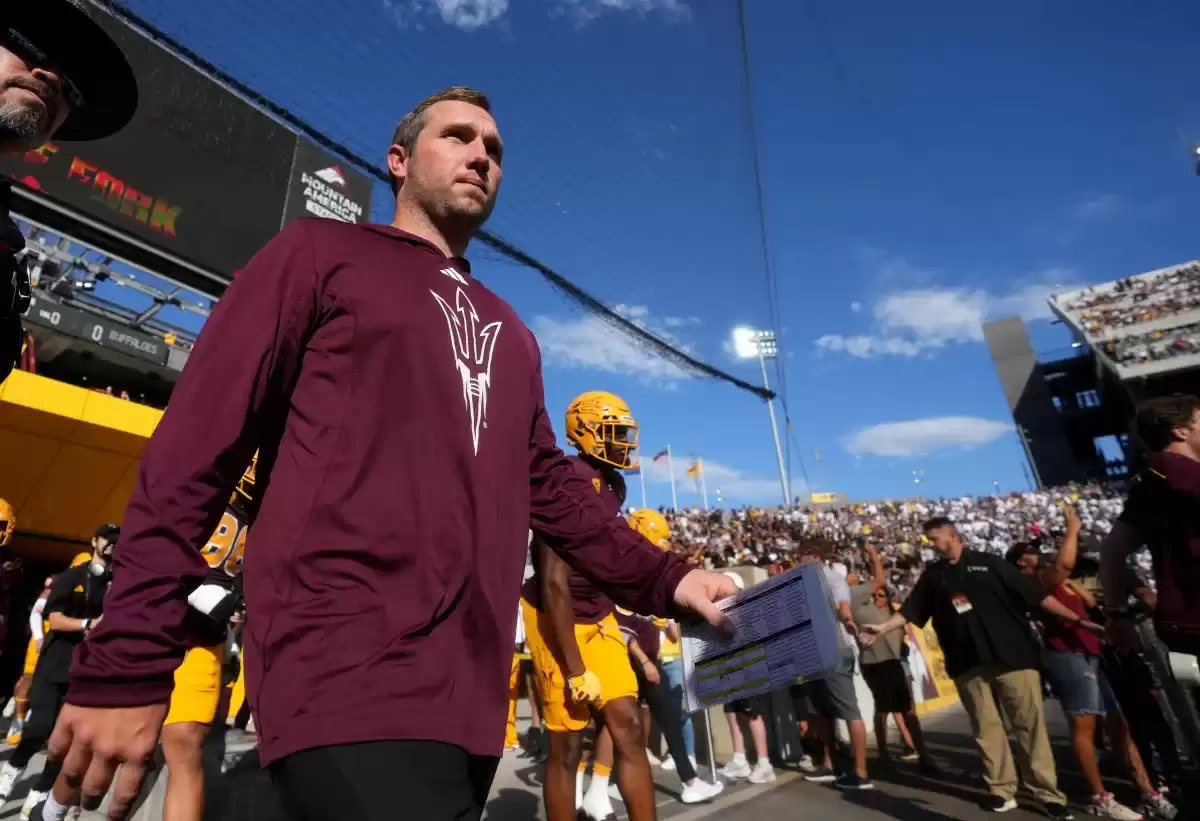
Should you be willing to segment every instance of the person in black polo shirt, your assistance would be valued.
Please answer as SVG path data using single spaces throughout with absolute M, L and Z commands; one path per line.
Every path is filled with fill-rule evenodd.
M 110 584 L 112 553 L 120 533 L 119 525 L 108 524 L 100 527 L 92 540 L 92 561 L 68 569 L 57 576 L 52 586 L 43 613 L 51 628 L 45 637 L 30 690 L 28 721 L 16 750 L 0 772 L 0 804 L 7 799 L 31 758 L 44 747 L 52 732 L 66 696 L 74 650 L 83 642 L 89 632 L 102 618 L 104 598 Z M 47 796 L 60 767 L 48 760 L 23 809 L 31 810 Z
M 1064 794 L 1057 789 L 1055 767 L 1046 727 L 1040 677 L 1041 651 L 1029 621 L 1029 612 L 1038 606 L 1050 615 L 1100 633 L 1101 627 L 1085 621 L 999 556 L 967 549 L 951 520 L 937 517 L 925 523 L 924 532 L 942 558 L 926 568 L 900 612 L 878 625 L 863 625 L 864 635 L 877 636 L 910 622 L 922 627 L 931 619 L 944 652 L 948 675 L 953 678 L 970 720 L 983 761 L 985 782 L 991 795 L 984 808 L 997 813 L 1015 809 L 1018 777 L 1004 724 L 996 706 L 997 697 L 1014 732 L 1031 791 L 1052 819 L 1071 819 Z

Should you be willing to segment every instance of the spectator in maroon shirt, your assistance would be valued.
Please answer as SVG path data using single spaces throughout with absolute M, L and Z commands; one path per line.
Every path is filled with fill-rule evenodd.
M 126 818 L 165 720 L 174 671 L 189 644 L 213 643 L 189 613 L 187 597 L 209 570 L 199 551 L 256 448 L 263 498 L 245 553 L 246 679 L 264 761 L 296 817 L 307 821 L 392 819 L 398 813 L 425 821 L 480 818 L 503 743 L 512 642 L 529 531 L 623 607 L 661 616 L 672 606 L 696 612 L 718 627 L 727 623 L 713 602 L 736 591 L 728 578 L 690 567 L 605 513 L 591 484 L 577 475 L 556 445 L 546 410 L 537 342 L 512 309 L 472 277 L 463 253 L 492 210 L 501 179 L 502 142 L 484 95 L 458 87 L 430 97 L 399 122 L 387 159 L 397 198 L 393 225 L 357 225 L 305 218 L 292 223 L 242 270 L 211 315 L 140 464 L 103 622 L 76 656 L 66 705 L 50 747 L 64 765 L 56 803 L 79 790 L 85 807 L 97 807 L 121 767 L 108 817 Z

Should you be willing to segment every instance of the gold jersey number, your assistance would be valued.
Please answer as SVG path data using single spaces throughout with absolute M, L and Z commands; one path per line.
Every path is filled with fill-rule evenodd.
M 226 511 L 216 529 L 202 550 L 202 554 L 210 567 L 214 569 L 223 569 L 225 573 L 231 577 L 235 577 L 241 572 L 244 550 L 249 527 L 245 525 L 230 511 Z

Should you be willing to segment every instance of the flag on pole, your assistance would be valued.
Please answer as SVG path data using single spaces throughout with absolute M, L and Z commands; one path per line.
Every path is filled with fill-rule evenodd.
M 652 459 L 652 462 L 656 463 L 666 461 L 668 461 L 670 457 L 670 452 L 669 447 L 655 454 Z
M 687 470 L 686 475 L 691 478 L 701 477 L 703 474 L 702 460 L 697 459 Z

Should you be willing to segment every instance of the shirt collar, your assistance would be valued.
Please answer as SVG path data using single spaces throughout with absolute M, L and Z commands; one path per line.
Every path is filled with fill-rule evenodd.
M 391 225 L 370 223 L 365 225 L 366 229 L 390 238 L 397 239 L 430 252 L 450 263 L 468 277 L 471 273 L 469 260 L 462 257 L 448 257 L 439 249 L 428 240 L 397 228 Z

